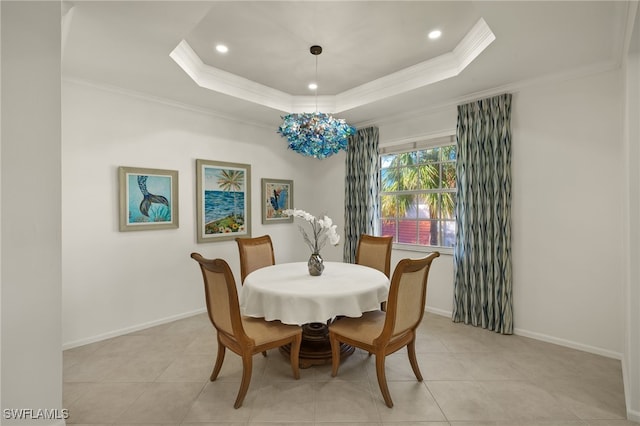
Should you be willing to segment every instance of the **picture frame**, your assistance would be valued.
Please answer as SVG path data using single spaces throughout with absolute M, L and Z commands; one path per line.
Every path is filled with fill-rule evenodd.
M 130 231 L 157 230 L 179 228 L 179 220 L 178 171 L 170 170 L 120 166 L 118 170 L 119 182 L 119 231 L 123 232 Z
M 247 164 L 196 159 L 196 198 L 197 220 L 197 243 L 203 243 L 232 240 L 238 237 L 251 237 L 251 166 Z
M 262 196 L 261 200 L 262 208 L 262 224 L 289 223 L 293 222 L 293 217 L 282 214 L 282 210 L 293 208 L 293 181 L 289 180 L 266 178 L 261 178 Z

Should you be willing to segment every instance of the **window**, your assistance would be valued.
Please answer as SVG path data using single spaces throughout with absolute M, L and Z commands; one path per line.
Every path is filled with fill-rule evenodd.
M 427 147 L 404 152 L 390 153 L 385 151 L 380 157 L 381 205 L 380 235 L 394 235 L 394 243 L 406 245 L 437 247 L 453 247 L 455 242 L 456 166 L 456 146 L 447 138 L 449 144 L 435 147 Z

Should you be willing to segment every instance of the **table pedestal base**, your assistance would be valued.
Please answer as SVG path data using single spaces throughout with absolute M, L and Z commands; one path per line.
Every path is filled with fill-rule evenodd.
M 311 323 L 303 325 L 302 340 L 299 358 L 299 364 L 300 368 L 308 368 L 314 365 L 323 365 L 332 362 L 332 356 L 329 338 L 328 325 L 321 323 Z M 356 348 L 341 342 L 340 355 L 341 360 L 343 360 L 352 354 Z M 280 348 L 281 353 L 288 358 L 290 357 L 290 345 L 285 345 Z

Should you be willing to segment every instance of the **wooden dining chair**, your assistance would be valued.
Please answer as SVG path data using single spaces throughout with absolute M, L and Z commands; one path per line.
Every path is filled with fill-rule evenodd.
M 269 235 L 265 235 L 260 237 L 250 238 L 243 238 L 239 237 L 235 239 L 237 243 L 240 257 L 241 279 L 241 283 L 243 283 L 247 275 L 257 269 L 275 264 L 275 259 L 273 247 L 271 239 Z
M 392 248 L 393 236 L 374 236 L 366 234 L 362 234 L 359 239 L 356 254 L 355 263 L 373 268 L 383 272 L 389 279 L 390 275 L 390 264 Z M 386 302 L 381 302 L 381 310 L 386 310 Z
M 191 257 L 199 263 L 202 273 L 204 282 L 207 311 L 210 319 L 217 332 L 218 347 L 217 356 L 210 380 L 215 381 L 221 369 L 224 359 L 226 348 L 242 357 L 243 369 L 240 387 L 233 408 L 239 408 L 242 404 L 250 383 L 252 372 L 252 359 L 254 354 L 285 345 L 291 343 L 290 354 L 290 362 L 295 379 L 299 379 L 299 356 L 302 334 L 302 329 L 298 326 L 283 324 L 279 321 L 266 321 L 260 318 L 243 317 L 240 313 L 239 303 L 236 285 L 232 272 L 227 262 L 222 259 L 206 259 L 197 253 L 192 253 Z
M 375 355 L 377 380 L 386 405 L 391 408 L 393 403 L 387 384 L 385 369 L 385 357 L 406 346 L 410 364 L 418 381 L 423 380 L 417 361 L 415 350 L 416 329 L 422 320 L 426 302 L 427 280 L 431 262 L 441 254 L 434 252 L 422 259 L 404 259 L 399 262 L 394 271 L 389 292 L 386 312 L 381 310 L 364 313 L 360 318 L 344 317 L 333 322 L 329 327 L 329 335 L 332 352 L 332 377 L 337 375 L 340 359 L 340 342 L 363 349 Z
M 361 234 L 356 251 L 355 263 L 358 264 L 371 267 L 382 272 L 388 277 L 390 277 L 390 264 L 393 236 L 374 236 L 366 234 Z

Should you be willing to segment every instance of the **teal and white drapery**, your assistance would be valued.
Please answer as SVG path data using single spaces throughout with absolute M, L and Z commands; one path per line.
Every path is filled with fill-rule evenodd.
M 376 221 L 379 216 L 379 175 L 378 160 L 379 152 L 379 134 L 377 126 L 357 130 L 357 134 L 349 138 L 346 157 L 345 186 L 345 224 L 343 258 L 344 262 L 355 263 L 355 254 L 359 237 L 362 233 L 374 234 Z
M 497 96 L 458 106 L 457 137 L 457 167 L 456 243 L 454 251 L 454 295 L 453 320 L 489 329 L 504 334 L 513 334 L 511 247 L 511 132 L 510 127 L 511 105 L 511 93 Z

